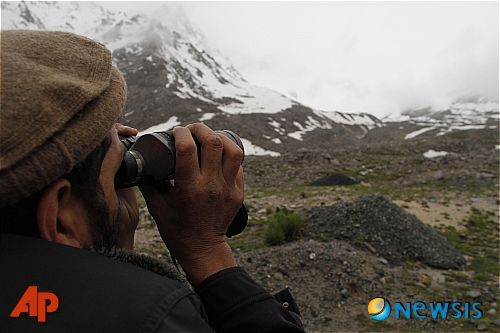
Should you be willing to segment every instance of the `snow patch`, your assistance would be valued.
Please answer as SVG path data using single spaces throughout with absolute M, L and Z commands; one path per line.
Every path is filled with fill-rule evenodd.
M 263 135 L 264 138 L 269 140 L 276 144 L 280 144 L 283 142 L 278 138 L 272 138 L 272 137 L 267 135 Z
M 143 48 L 141 46 L 135 45 L 133 46 L 129 46 L 125 47 L 125 52 L 131 54 L 137 55 L 138 56 L 142 54 Z M 151 60 L 149 61 L 152 61 L 152 57 Z
M 271 121 L 268 124 L 274 127 L 275 128 L 274 131 L 281 135 L 284 135 L 286 131 L 284 130 L 286 129 L 281 128 L 281 124 L 275 120 L 271 118 L 267 118 Z
M 373 119 L 367 114 L 363 113 L 358 114 L 354 114 L 344 113 L 336 111 L 329 111 L 313 110 L 313 112 L 322 117 L 325 117 L 337 123 L 345 125 L 353 125 L 351 126 L 360 125 L 365 125 L 368 129 L 372 129 L 376 127 L 380 127 L 385 126 L 381 122 Z
M 307 132 L 314 131 L 312 130 L 319 129 L 329 129 L 333 128 L 329 125 L 331 124 L 323 123 L 323 124 L 309 116 L 308 117 L 308 121 L 307 119 L 305 123 L 305 127 L 301 125 L 301 124 L 297 122 L 293 122 L 294 125 L 299 128 L 299 131 L 293 132 L 294 133 L 289 133 L 288 136 L 300 141 L 303 141 L 302 136 L 303 135 Z
M 444 156 L 448 155 L 449 153 L 445 151 L 440 151 L 438 152 L 433 150 L 429 150 L 422 155 L 427 158 L 432 158 Z
M 232 103 L 228 105 L 219 106 L 218 109 L 219 109 L 230 114 L 241 114 L 260 113 L 275 114 L 292 107 L 294 103 L 289 99 L 282 95 L 272 90 L 251 85 L 245 82 L 239 82 L 237 86 L 228 84 L 224 86 L 224 89 L 216 90 L 214 96 L 219 97 L 241 95 L 237 97 L 240 103 Z
M 181 124 L 178 120 L 178 116 L 172 116 L 167 122 L 150 127 L 145 130 L 141 131 L 138 135 L 139 136 L 150 133 L 157 132 L 166 131 L 171 129 L 175 126 L 181 125 Z
M 245 152 L 245 155 L 254 155 L 261 156 L 265 155 L 276 156 L 280 156 L 281 154 L 280 153 L 267 150 L 264 149 L 251 143 L 249 140 L 241 138 L 241 140 L 243 144 Z
M 201 122 L 206 121 L 212 119 L 215 115 L 215 113 L 206 113 L 202 115 L 203 116 L 199 118 L 200 123 Z
M 301 131 L 296 131 L 298 132 L 295 132 L 287 134 L 290 137 L 294 139 L 299 141 L 303 141 L 302 135 L 306 133 Z
M 449 126 L 447 129 L 446 127 L 442 129 L 441 130 L 436 136 L 441 136 L 454 131 L 461 131 L 477 129 L 483 129 L 487 127 L 483 125 L 462 125 L 464 126 L 458 125 L 454 125 L 456 126 Z M 497 127 L 492 127 L 495 128 Z
M 190 97 L 189 96 L 185 96 L 187 95 L 183 93 L 178 91 L 176 91 L 173 93 L 177 96 L 182 99 L 186 99 Z
M 411 139 L 417 137 L 419 135 L 429 131 L 435 129 L 435 127 L 426 127 L 428 128 L 423 128 L 419 130 L 409 133 L 405 136 L 405 140 Z
M 456 102 L 452 103 L 448 106 L 438 108 L 434 108 L 430 106 L 413 109 L 404 111 L 400 116 L 383 119 L 387 122 L 402 122 L 406 121 L 417 125 L 427 127 L 432 126 L 441 130 L 435 135 L 442 135 L 454 130 L 480 129 L 494 122 L 498 122 L 499 116 L 499 105 L 498 101 L 479 100 L 475 102 Z

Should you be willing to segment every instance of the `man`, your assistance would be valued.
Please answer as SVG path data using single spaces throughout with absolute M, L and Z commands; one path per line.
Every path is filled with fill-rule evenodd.
M 242 151 L 232 141 L 201 124 L 173 128 L 176 150 L 175 186 L 165 194 L 150 185 L 140 187 L 163 241 L 182 267 L 193 290 L 182 283 L 182 277 L 163 262 L 131 252 L 139 214 L 136 198 L 132 189 L 115 190 L 114 179 L 126 150 L 117 135 L 136 135 L 135 129 L 115 123 L 122 111 L 126 97 L 126 87 L 122 76 L 112 64 L 111 54 L 103 45 L 73 34 L 59 32 L 3 31 L 1 35 L 1 69 L 2 73 L 0 182 L 1 200 L 0 269 L 0 326 L 4 332 L 112 332 L 263 331 L 304 332 L 293 298 L 285 292 L 273 297 L 255 282 L 238 266 L 223 236 L 243 201 Z M 201 145 L 201 160 L 199 162 L 195 137 Z

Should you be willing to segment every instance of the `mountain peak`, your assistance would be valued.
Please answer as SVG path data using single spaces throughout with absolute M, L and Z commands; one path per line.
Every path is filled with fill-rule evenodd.
M 123 74 L 127 82 L 129 94 L 122 121 L 139 129 L 142 133 L 154 130 L 165 130 L 171 127 L 200 121 L 215 129 L 229 129 L 239 134 L 252 149 L 247 150 L 273 155 L 297 149 L 313 147 L 326 150 L 333 145 L 367 144 L 362 141 L 369 131 L 387 126 L 371 114 L 353 114 L 336 111 L 314 110 L 293 99 L 273 90 L 253 85 L 245 80 L 226 58 L 210 48 L 202 32 L 191 24 L 181 5 L 170 3 L 158 6 L 153 13 L 132 14 L 122 11 L 107 9 L 98 3 L 88 2 L 2 2 L 2 29 L 14 29 L 57 30 L 73 32 L 103 43 L 113 52 L 113 61 Z M 457 101 L 452 107 L 439 111 L 429 107 L 407 110 L 404 121 L 423 123 L 454 121 L 460 119 L 459 113 L 468 108 L 471 117 L 481 116 L 492 119 L 489 103 L 483 103 L 485 110 L 467 106 L 468 101 Z M 498 115 L 498 101 L 496 111 Z

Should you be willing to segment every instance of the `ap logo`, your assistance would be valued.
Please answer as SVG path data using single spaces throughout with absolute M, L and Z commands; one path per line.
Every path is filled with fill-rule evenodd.
M 59 300 L 57 296 L 53 293 L 49 292 L 38 292 L 38 286 L 29 286 L 11 313 L 9 317 L 19 317 L 21 313 L 28 313 L 32 317 L 37 317 L 38 322 L 46 322 L 46 314 L 48 313 L 55 312 L 58 308 L 59 304 Z

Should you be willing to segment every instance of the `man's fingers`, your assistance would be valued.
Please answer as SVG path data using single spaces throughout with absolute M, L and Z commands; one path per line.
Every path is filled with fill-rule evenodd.
M 191 130 L 194 137 L 197 139 L 201 146 L 201 173 L 214 177 L 220 173 L 223 148 L 223 143 L 220 137 L 215 132 L 205 125 L 200 123 L 186 126 Z
M 224 135 L 222 134 L 218 134 L 223 143 L 223 147 L 222 166 L 224 178 L 228 183 L 233 183 L 236 179 L 241 168 L 241 164 L 244 158 L 244 154 L 241 148 L 235 143 Z
M 176 185 L 187 186 L 191 184 L 196 184 L 203 178 L 203 182 L 213 183 L 212 182 L 223 184 L 222 182 L 230 186 L 236 185 L 237 188 L 242 188 L 244 182 L 241 164 L 243 160 L 244 154 L 241 148 L 225 135 L 216 133 L 204 124 L 199 123 L 189 125 L 185 127 L 175 127 L 173 133 L 175 138 L 176 152 L 176 166 L 175 177 Z M 201 152 L 197 151 L 201 148 Z
M 175 127 L 173 130 L 173 134 L 175 139 L 176 159 L 175 180 L 177 184 L 185 184 L 196 183 L 200 175 L 197 147 L 190 130 L 185 127 Z
M 119 135 L 126 136 L 134 136 L 138 134 L 138 130 L 135 128 L 130 127 L 125 125 L 119 124 L 121 123 L 116 123 L 115 126 Z

